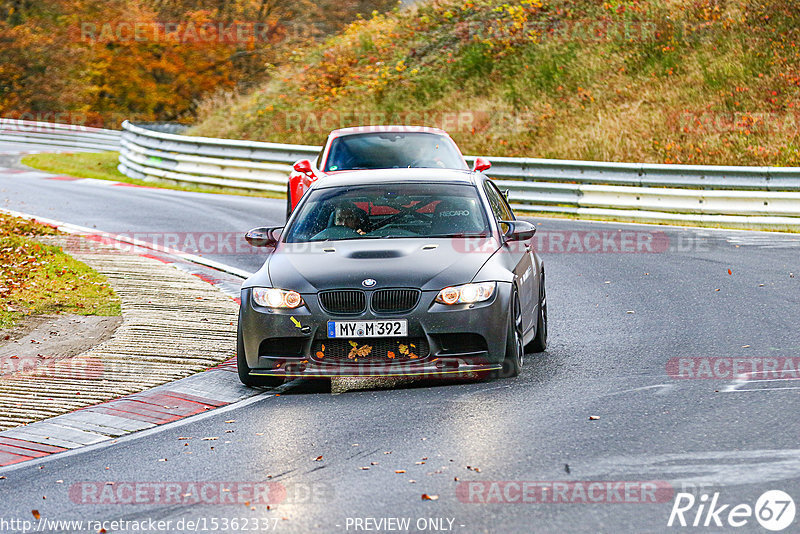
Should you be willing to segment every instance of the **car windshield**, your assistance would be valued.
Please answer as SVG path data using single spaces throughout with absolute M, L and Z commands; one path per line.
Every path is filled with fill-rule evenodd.
M 370 133 L 346 135 L 332 140 L 324 171 L 336 171 L 345 170 L 403 168 L 409 167 L 429 168 L 466 169 L 465 163 L 454 143 L 448 137 L 434 133 L 417 132 L 413 133 L 392 132 L 378 133 Z
M 403 183 L 316 189 L 310 191 L 300 206 L 284 236 L 284 241 L 288 243 L 360 239 L 422 237 L 454 237 L 489 236 L 489 227 L 485 211 L 474 186 L 468 185 L 425 183 Z

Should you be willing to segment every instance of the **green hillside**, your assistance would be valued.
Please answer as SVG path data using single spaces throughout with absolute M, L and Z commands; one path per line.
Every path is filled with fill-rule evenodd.
M 270 81 L 245 97 L 205 101 L 194 134 L 295 143 L 321 143 L 330 128 L 362 124 L 404 123 L 446 127 L 465 153 L 573 159 L 731 165 L 800 165 L 800 0 L 741 1 L 737 0 L 636 1 L 616 0 L 529 0 L 505 3 L 497 0 L 440 0 L 358 21 L 323 45 L 295 50 L 288 66 L 273 70 Z

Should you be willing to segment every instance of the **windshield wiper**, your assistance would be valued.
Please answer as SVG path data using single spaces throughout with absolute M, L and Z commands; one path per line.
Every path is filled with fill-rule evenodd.
M 434 238 L 448 238 L 469 237 L 491 237 L 487 234 L 481 233 L 467 233 L 459 232 L 461 233 L 441 234 L 429 235 L 425 237 Z

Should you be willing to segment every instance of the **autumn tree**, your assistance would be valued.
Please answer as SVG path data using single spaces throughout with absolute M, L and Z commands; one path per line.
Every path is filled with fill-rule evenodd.
M 359 13 L 385 8 L 393 3 L 388 0 L 205 0 L 50 0 L 43 2 L 28 0 L 0 0 L 0 116 L 24 116 L 32 113 L 46 120 L 50 116 L 67 111 L 86 117 L 90 125 L 117 127 L 122 118 L 130 117 L 141 120 L 192 120 L 197 101 L 214 91 L 242 89 L 262 81 L 269 73 L 265 65 L 280 64 L 294 46 L 323 36 L 342 27 Z

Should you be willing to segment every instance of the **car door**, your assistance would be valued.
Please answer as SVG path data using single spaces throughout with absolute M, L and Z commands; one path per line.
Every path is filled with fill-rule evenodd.
M 536 285 L 536 277 L 534 267 L 533 254 L 529 243 L 516 242 L 506 242 L 503 246 L 503 253 L 508 255 L 510 262 L 519 290 L 520 305 L 523 317 L 524 330 L 527 332 L 533 325 L 537 302 L 538 289 Z M 494 183 L 486 181 L 484 185 L 489 202 L 496 220 L 515 220 L 515 217 L 503 194 L 499 191 Z M 501 231 L 506 231 L 506 225 L 501 225 Z

